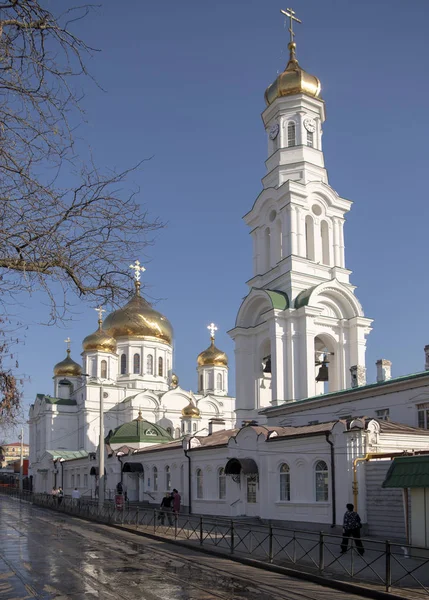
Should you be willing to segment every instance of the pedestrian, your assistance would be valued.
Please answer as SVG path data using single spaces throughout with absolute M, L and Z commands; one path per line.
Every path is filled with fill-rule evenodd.
M 347 510 L 344 515 L 343 524 L 343 537 L 341 545 L 341 554 L 347 553 L 348 548 L 349 538 L 351 537 L 354 539 L 356 547 L 360 555 L 363 556 L 365 550 L 360 537 L 360 530 L 362 527 L 361 519 L 358 513 L 354 511 L 354 505 L 350 503 L 346 505 Z
M 172 505 L 173 499 L 170 493 L 166 492 L 162 500 L 160 507 L 161 511 L 158 516 L 158 520 L 160 520 L 162 527 L 165 523 L 165 514 L 167 514 L 168 519 L 170 527 L 173 524 L 172 519 Z
M 52 489 L 51 494 L 53 501 L 54 505 L 57 501 L 58 495 L 58 490 L 54 487 Z
M 123 485 L 121 481 L 119 481 L 116 487 L 117 493 L 117 494 L 121 495 L 123 492 Z
M 78 505 L 81 495 L 79 490 L 75 487 L 71 494 L 72 496 L 73 505 Z
M 177 489 L 173 489 L 173 494 L 172 492 L 173 500 L 173 512 L 175 516 L 176 522 L 180 511 L 181 501 L 181 497 Z
M 63 489 L 60 487 L 59 486 L 57 493 L 57 498 L 58 504 L 59 506 L 62 502 L 64 495 Z

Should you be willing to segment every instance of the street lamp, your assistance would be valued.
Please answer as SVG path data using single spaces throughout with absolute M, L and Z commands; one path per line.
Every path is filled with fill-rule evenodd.
M 99 417 L 100 421 L 99 444 L 99 479 L 98 504 L 100 509 L 104 506 L 105 496 L 105 469 L 104 460 L 105 456 L 104 447 L 104 389 L 103 380 L 87 374 L 83 374 L 83 376 L 88 377 L 88 383 L 95 382 L 100 384 L 100 394 Z

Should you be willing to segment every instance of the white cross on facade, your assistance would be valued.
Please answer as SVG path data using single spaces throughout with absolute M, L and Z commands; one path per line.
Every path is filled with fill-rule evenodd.
M 135 263 L 131 265 L 130 266 L 129 268 L 134 270 L 134 275 L 135 281 L 139 282 L 140 280 L 141 272 L 143 272 L 146 270 L 144 266 L 140 266 L 140 261 L 135 259 Z
M 215 333 L 218 329 L 216 325 L 212 322 L 207 328 L 210 332 L 211 334 L 211 338 L 214 339 L 215 337 Z
M 103 317 L 103 313 L 107 311 L 100 306 L 94 309 L 98 312 L 99 320 L 100 321 L 102 321 Z
M 67 344 L 67 350 L 70 351 L 71 345 L 71 340 L 69 336 L 68 338 L 63 341 Z

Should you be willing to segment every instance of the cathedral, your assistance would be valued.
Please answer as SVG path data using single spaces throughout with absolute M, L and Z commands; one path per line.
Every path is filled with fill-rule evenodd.
M 210 324 L 210 346 L 197 357 L 197 392 L 182 390 L 173 369 L 173 329 L 166 317 L 154 310 L 140 294 L 140 262 L 134 263 L 135 292 L 128 304 L 103 318 L 99 309 L 98 329 L 83 340 L 82 366 L 73 360 L 68 349 L 66 358 L 54 367 L 54 395 L 38 395 L 30 410 L 30 467 L 35 491 L 49 491 L 53 485 L 63 487 L 67 495 L 75 486 L 92 498 L 97 488 L 99 452 L 106 453 L 105 494 L 108 498 L 119 480 L 127 487 L 129 500 L 158 506 L 165 491 L 179 488 L 185 510 L 201 514 L 258 517 L 321 527 L 340 523 L 339 508 L 352 501 L 372 534 L 384 517 L 382 479 L 389 465 L 388 457 L 407 451 L 419 451 L 429 448 L 429 346 L 425 347 L 426 370 L 404 377 L 392 378 L 390 360 L 377 361 L 377 383 L 366 383 L 365 349 L 371 323 L 356 296 L 345 259 L 344 222 L 352 204 L 330 186 L 321 143 L 326 110 L 318 77 L 305 71 L 298 62 L 293 29 L 294 11 L 282 11 L 290 21 L 289 62 L 265 92 L 265 106 L 262 115 L 267 141 L 266 172 L 259 195 L 244 218 L 253 241 L 253 275 L 230 334 L 235 343 L 236 399 L 228 395 L 228 357 L 215 346 L 215 324 Z M 406 529 L 402 519 L 401 496 L 389 490 L 388 504 L 399 516 L 388 523 L 401 536 Z M 101 404 L 104 416 L 104 448 L 99 446 Z

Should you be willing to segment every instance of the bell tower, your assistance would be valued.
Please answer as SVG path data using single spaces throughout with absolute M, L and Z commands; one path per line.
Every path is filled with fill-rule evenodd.
M 321 83 L 317 77 L 306 72 L 298 63 L 293 23 L 301 23 L 291 8 L 281 12 L 289 19 L 289 60 L 285 69 L 265 91 L 266 107 L 262 114 L 268 144 L 267 171 L 262 180 L 263 188 L 252 208 L 244 217 L 253 241 L 253 275 L 248 283 L 250 291 L 240 307 L 234 329 L 229 332 L 235 342 L 236 364 L 236 404 L 237 422 L 247 419 L 261 420 L 257 413 L 261 408 L 349 387 L 351 383 L 350 367 L 359 366 L 361 375 L 365 366 L 366 336 L 369 332 L 371 320 L 366 319 L 349 280 L 351 272 L 346 269 L 343 228 L 346 215 L 353 203 L 339 195 L 329 184 L 322 147 L 322 127 L 325 120 L 325 104 L 321 96 Z

